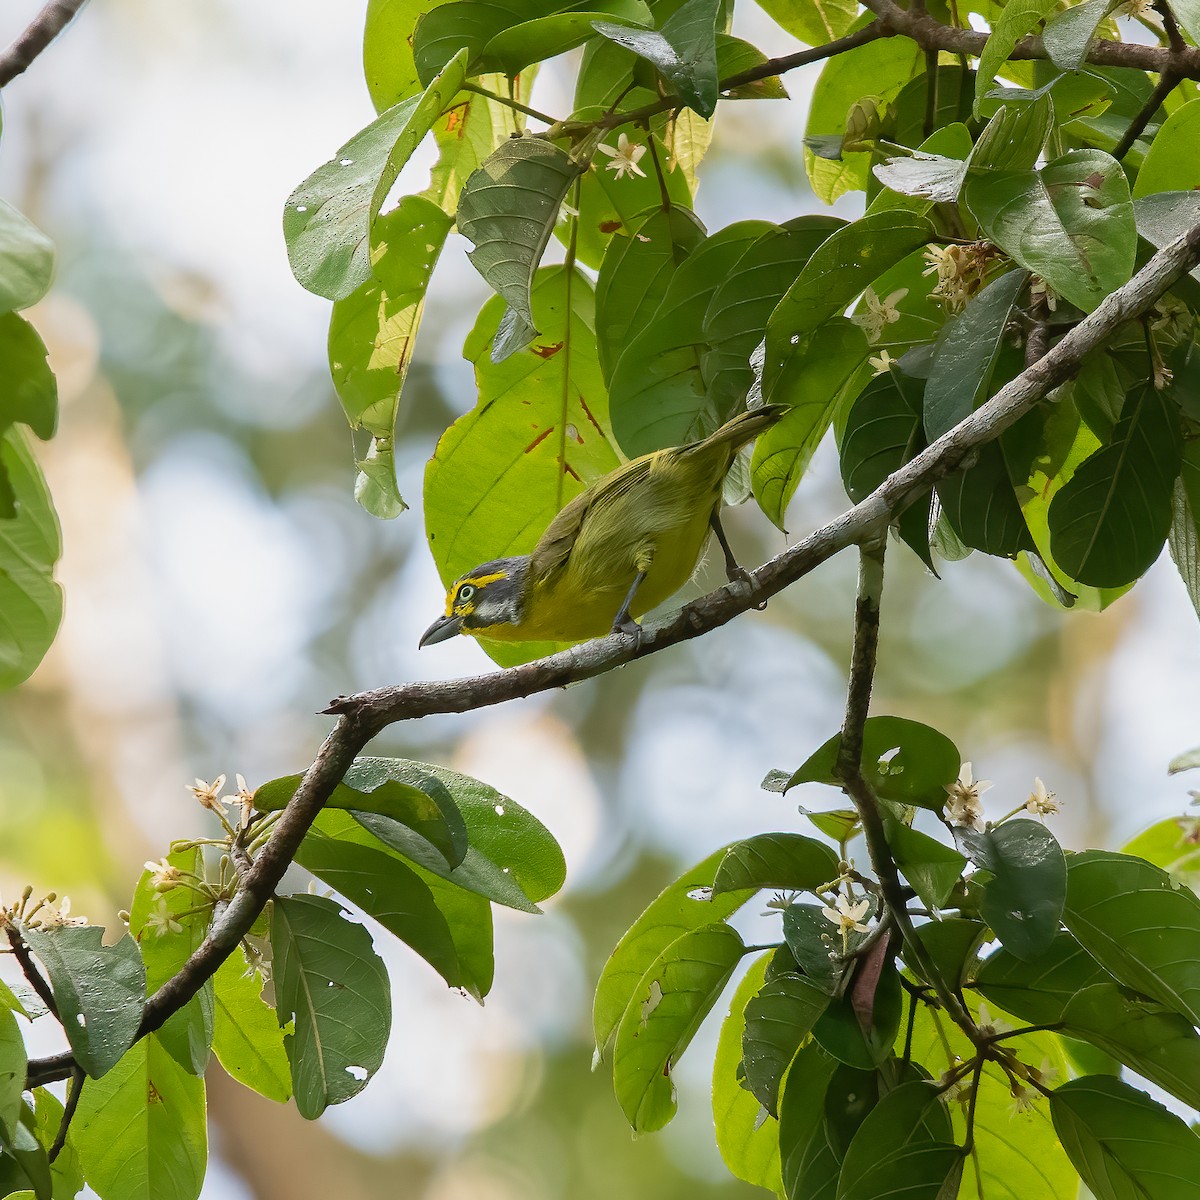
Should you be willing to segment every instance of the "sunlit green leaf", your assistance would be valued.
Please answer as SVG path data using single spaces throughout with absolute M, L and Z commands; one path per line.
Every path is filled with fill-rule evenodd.
M 214 1019 L 213 1052 L 226 1072 L 243 1085 L 270 1099 L 283 1103 L 290 1098 L 292 1089 L 283 1031 L 280 1027 L 275 1012 L 262 997 L 263 977 L 249 966 L 243 953 L 239 949 L 224 961 L 214 977 Z
M 1123 853 L 1146 860 L 1168 872 L 1171 876 L 1196 890 L 1200 880 L 1200 844 L 1189 836 L 1191 817 L 1165 819 L 1156 823 L 1140 833 L 1122 847 Z M 1175 768 L 1177 762 L 1187 763 L 1197 752 L 1174 759 L 1171 765 L 1175 770 L 1183 770 L 1200 765 L 1200 761 Z
M 1054 7 L 1054 0 L 1011 0 L 1000 11 L 981 54 L 977 71 L 974 109 L 976 117 L 980 116 L 982 102 L 1018 41 L 1032 30 Z
M 846 34 L 850 29 L 858 12 L 858 6 L 848 0 L 758 0 L 760 6 L 788 32 L 809 46 L 824 45 Z
M 48 237 L 16 209 L 0 200 L 0 313 L 29 307 L 43 297 L 49 288 L 54 268 L 54 246 Z
M 7 1144 L 11 1139 L 10 1131 L 14 1129 L 19 1119 L 22 1106 L 22 1095 L 25 1085 L 27 1058 L 22 1035 L 15 1014 L 7 1008 L 1 1008 L 0 1013 L 0 1140 Z
M 1113 0 L 1087 0 L 1056 14 L 1047 21 L 1043 34 L 1043 43 L 1053 63 L 1063 71 L 1078 71 L 1083 64 L 1100 24 L 1114 6 Z

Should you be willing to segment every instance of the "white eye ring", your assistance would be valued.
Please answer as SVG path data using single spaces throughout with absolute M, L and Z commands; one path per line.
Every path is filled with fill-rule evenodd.
M 468 601 L 474 595 L 475 589 L 472 585 L 467 584 L 462 586 L 459 590 L 457 598 L 458 602 Z

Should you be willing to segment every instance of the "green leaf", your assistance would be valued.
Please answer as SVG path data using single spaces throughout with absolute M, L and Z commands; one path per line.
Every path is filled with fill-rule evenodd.
M 1054 107 L 1049 95 L 1042 95 L 1032 102 L 1002 105 L 982 131 L 968 158 L 968 168 L 978 172 L 985 170 L 1023 172 L 1032 169 L 1038 161 L 1054 124 Z
M 61 551 L 60 532 L 45 480 L 22 432 L 11 428 L 0 437 L 0 611 L 5 615 L 0 630 L 0 691 L 16 686 L 34 672 L 52 642 L 62 619 L 63 591 L 53 578 L 53 569 Z M 3 515 L 4 483 L 10 482 L 16 503 L 16 515 Z
M 1168 818 L 1147 828 L 1122 847 L 1122 853 L 1146 860 L 1168 872 L 1172 878 L 1196 890 L 1200 882 L 1200 846 L 1187 837 L 1189 818 Z M 1189 766 L 1175 767 L 1175 763 L 1188 760 L 1196 751 L 1173 760 L 1169 770 L 1173 773 L 1178 770 L 1187 770 Z
M 327 349 L 333 383 L 352 429 L 365 428 L 375 441 L 370 458 L 386 457 L 388 473 L 381 479 L 403 511 L 403 502 L 396 489 L 391 451 L 401 391 L 408 370 L 430 276 L 452 224 L 451 218 L 429 199 L 407 195 L 395 210 L 379 218 L 372 229 L 372 275 L 348 296 L 333 303 Z M 366 474 L 376 474 L 380 467 L 362 468 Z
M 933 967 L 947 983 L 958 988 L 973 971 L 978 960 L 978 951 L 988 931 L 983 922 L 959 917 L 943 917 L 914 928 L 915 937 L 924 947 Z M 917 975 L 927 977 L 928 973 L 910 958 L 906 949 L 903 953 L 907 966 Z
M 705 239 L 704 228 L 690 209 L 673 206 L 665 209 L 661 207 L 627 230 L 619 230 L 609 241 L 599 272 L 595 291 L 596 335 L 599 361 L 606 381 L 610 379 L 618 359 L 634 333 L 647 325 L 657 310 L 676 271 L 686 259 Z
M 834 1200 L 841 1162 L 829 1143 L 825 1115 L 826 1092 L 839 1064 L 816 1043 L 811 1043 L 799 1052 L 785 1081 L 780 1100 L 779 1141 L 784 1189 L 788 1200 Z
M 1049 1099 L 1055 1128 L 1070 1159 L 1097 1200 L 1120 1200 L 1136 1197 L 1140 1200 L 1187 1200 L 1194 1190 L 1194 1180 L 1200 1177 L 1200 1139 L 1183 1121 L 1136 1088 L 1110 1076 L 1085 1076 L 1058 1087 Z
M 1043 43 L 1054 65 L 1065 71 L 1079 71 L 1085 61 L 1100 24 L 1113 6 L 1113 0 L 1087 0 L 1053 16 L 1047 21 L 1043 34 Z
M 197 1200 L 203 1183 L 208 1154 L 205 1115 L 205 1082 L 183 1069 L 152 1034 L 138 1041 L 103 1079 L 86 1081 L 71 1129 L 71 1142 L 77 1153 L 87 1182 L 103 1200 Z
M 1131 277 L 1137 236 L 1128 185 L 1119 162 L 1101 150 L 1072 150 L 1036 170 L 995 170 L 971 174 L 965 191 L 966 204 L 989 238 L 1020 264 L 1044 278 L 1056 292 L 1087 313 Z
M 716 45 L 717 23 L 721 8 L 721 0 L 688 0 L 663 22 L 660 30 L 633 30 L 600 21 L 593 22 L 596 32 L 633 52 L 654 66 L 687 106 L 708 119 L 715 111 L 718 92 Z
M 978 866 L 993 875 L 984 887 L 981 912 L 1005 948 L 1021 959 L 1031 959 L 1048 949 L 1058 931 L 1066 896 L 1067 880 L 1065 859 L 1058 843 L 1045 826 L 1034 820 L 1015 818 L 982 832 L 966 829 L 956 830 L 956 841 Z
M 712 887 L 717 870 L 727 851 L 722 848 L 682 874 L 653 901 L 622 937 L 605 965 L 597 985 L 593 1011 L 593 1028 L 597 1051 L 603 1054 L 634 999 L 640 981 L 662 952 L 677 939 L 701 927 L 719 922 L 740 908 L 755 892 L 751 888 L 739 893 L 713 894 Z
M 423 90 L 414 65 L 411 40 L 418 16 L 446 0 L 368 0 L 364 34 L 363 56 L 364 72 L 369 93 L 376 111 L 380 112 Z
M 176 974 L 205 939 L 212 916 L 212 901 L 185 883 L 190 876 L 203 877 L 203 864 L 198 846 L 166 855 L 166 862 L 184 874 L 184 882 L 163 892 L 156 891 L 151 870 L 143 871 L 134 892 L 129 911 L 129 932 L 138 944 L 146 972 L 146 994 L 152 994 Z M 161 1044 L 185 1069 L 202 1076 L 207 1066 L 213 1034 L 213 985 L 207 981 L 201 989 L 156 1032 Z
M 65 927 L 49 930 L 20 925 L 21 935 L 45 968 L 64 1029 L 77 1062 L 92 1077 L 101 1077 L 114 1066 L 133 1042 L 139 1026 L 146 994 L 146 974 L 136 942 L 128 934 L 109 947 L 101 944 L 103 929 L 95 926 Z
M 821 440 L 852 399 L 854 385 L 869 349 L 863 331 L 843 317 L 833 317 L 804 339 L 788 358 L 771 392 L 772 402 L 788 404 L 790 411 L 756 440 L 751 462 L 753 492 L 764 512 L 779 529 L 784 529 L 787 507 Z
M 497 364 L 528 345 L 539 333 L 533 311 L 532 289 L 535 274 L 567 193 L 581 168 L 566 152 L 544 138 L 528 137 L 505 141 L 467 181 L 458 200 L 457 228 L 474 246 L 467 256 L 491 287 L 507 302 L 508 311 L 492 339 L 491 358 Z
M 1013 308 L 1028 279 L 1026 272 L 1018 270 L 1009 272 L 996 279 L 970 300 L 961 314 L 948 320 L 937 345 L 925 390 L 924 420 L 927 437 L 932 442 L 956 426 L 987 399 Z
M 858 13 L 858 6 L 847 0 L 758 0 L 759 6 L 789 33 L 809 46 L 824 45 L 846 34 L 851 28 Z
M 828 1052 L 849 1066 L 864 1071 L 870 1071 L 886 1062 L 890 1057 L 902 1013 L 902 996 L 900 976 L 892 960 L 885 958 L 873 991 L 862 996 L 858 982 L 845 992 L 834 996 L 813 1027 L 813 1037 Z M 850 949 L 856 948 L 852 939 Z
M 84 1180 L 78 1154 L 69 1138 L 50 1167 L 53 1200 L 72 1200 L 84 1188 Z M 61 1125 L 64 1112 L 63 1104 L 44 1087 L 33 1090 L 35 1106 L 36 1136 L 42 1146 L 53 1147 Z
M 843 964 L 829 955 L 835 947 L 834 927 L 824 914 L 821 904 L 791 903 L 783 911 L 783 933 L 786 945 L 805 977 L 831 995 L 839 986 L 843 973 Z M 851 945 L 855 939 L 861 940 L 862 935 L 851 934 Z
M 519 804 L 480 781 L 439 766 L 409 760 L 359 758 L 346 774 L 346 783 L 378 790 L 382 778 L 424 788 L 439 784 L 449 793 L 465 824 L 467 849 L 459 865 L 451 870 L 441 853 L 433 850 L 426 838 L 414 835 L 409 827 L 382 815 L 359 811 L 353 813 L 355 821 L 373 834 L 363 845 L 378 839 L 428 871 L 509 906 L 536 912 L 536 904 L 559 890 L 565 878 L 565 864 L 560 847 L 543 824 Z M 345 837 L 324 819 L 335 814 L 323 814 L 315 826 L 328 836 Z
M 685 933 L 670 943 L 646 969 L 618 1026 L 613 1052 L 614 1085 L 619 1103 L 635 1132 L 649 1132 L 664 1127 L 676 1112 L 675 1087 L 671 1074 L 699 1026 L 718 999 L 745 950 L 741 937 L 726 924 L 711 924 Z
M 1117 587 L 1134 581 L 1152 565 L 1163 547 L 1172 519 L 1172 489 L 1181 464 L 1182 444 L 1177 409 L 1149 381 L 1127 396 L 1118 425 L 1107 443 L 1080 466 L 1052 503 L 1048 515 L 1054 559 L 1073 577 L 1096 587 Z
M 55 379 L 47 363 L 47 350 L 39 335 L 29 322 L 14 313 L 0 313 L 0 361 L 5 369 L 0 374 L 0 434 L 15 422 L 25 424 L 42 440 L 48 440 L 55 431 L 57 420 L 57 387 Z M 12 514 L 10 504 L 0 516 Z
M 1035 29 L 1036 25 L 1055 7 L 1055 0 L 1011 0 L 1000 11 L 980 57 L 975 83 L 974 115 L 978 118 L 981 114 L 982 101 L 994 84 L 996 77 L 1020 39 Z
M 28 1105 L 21 1103 L 19 1119 L 0 1151 L 0 1191 L 5 1197 L 22 1196 L 37 1200 L 52 1200 L 53 1177 L 46 1150 L 38 1137 L 36 1117 Z
M 890 475 L 926 448 L 923 420 L 924 384 L 896 370 L 888 370 L 871 380 L 850 409 L 841 433 L 839 453 L 843 484 L 850 499 L 857 504 L 875 491 Z M 929 548 L 929 526 L 932 492 L 927 492 L 902 512 L 895 525 L 899 535 L 932 571 L 933 563 Z
M 531 64 L 555 57 L 579 46 L 594 35 L 595 12 L 603 12 L 611 18 L 620 18 L 622 23 L 612 27 L 636 29 L 651 22 L 650 10 L 642 0 L 608 0 L 592 9 L 564 11 L 520 23 L 495 34 L 482 49 L 475 65 L 478 69 L 494 71 L 511 78 Z M 477 13 L 481 6 L 475 5 Z
M 487 353 L 500 321 L 502 304 L 497 298 L 485 304 L 463 350 L 475 364 L 480 402 L 443 434 L 425 475 L 426 530 L 440 575 L 447 585 L 462 573 L 494 558 L 528 552 L 562 506 L 620 463 L 608 433 L 608 399 L 596 356 L 593 296 L 590 283 L 580 272 L 569 273 L 561 266 L 540 270 L 533 291 L 533 308 L 543 334 L 533 346 L 498 364 Z M 503 666 L 530 660 L 559 647 L 545 642 L 509 644 L 485 641 L 484 648 Z
M 772 955 L 765 954 L 756 959 L 734 992 L 727 1015 L 721 1026 L 714 1062 L 712 1090 L 713 1116 L 717 1145 L 726 1166 L 734 1176 L 746 1182 L 777 1192 L 781 1191 L 778 1126 L 772 1119 L 763 1119 L 763 1109 L 758 1100 L 742 1085 L 741 1072 L 747 1006 L 762 987 Z
M 0 312 L 26 308 L 40 300 L 48 292 L 54 269 L 54 246 L 48 237 L 17 210 L 5 202 L 0 201 Z
M 1182 479 L 1176 479 L 1172 492 L 1172 518 L 1167 537 L 1167 544 L 1172 559 L 1175 563 L 1196 613 L 1200 617 L 1200 531 L 1200 523 L 1190 501 L 1187 490 Z
M 1135 198 L 1171 191 L 1192 192 L 1200 186 L 1200 164 L 1195 153 L 1195 147 L 1200 136 L 1200 100 L 1191 100 L 1173 112 L 1161 126 L 1151 142 L 1144 161 L 1138 171 L 1133 190 Z
M 749 888 L 759 889 L 810 890 L 836 879 L 838 874 L 838 856 L 825 844 L 799 834 L 783 833 L 766 833 L 734 844 L 726 851 L 714 878 L 713 894 L 736 892 Z
M 1113 982 L 1101 982 L 1085 989 L 1068 1002 L 1062 1017 L 1068 1032 L 1106 1051 L 1144 1078 L 1162 1087 L 1194 1108 L 1200 1106 L 1200 1036 L 1188 1019 L 1152 1001 L 1134 995 Z
M 774 400 L 773 390 L 789 358 L 803 339 L 838 314 L 875 279 L 933 237 L 933 228 L 925 219 L 909 213 L 886 211 L 868 215 L 834 233 L 820 244 L 774 310 L 767 325 L 763 381 L 764 399 Z
M 384 852 L 310 832 L 296 854 L 295 861 L 363 910 L 422 956 L 453 987 L 463 987 L 463 976 L 448 922 L 437 906 L 429 889 L 415 873 Z
M 901 195 L 927 199 L 936 203 L 956 203 L 966 177 L 967 165 L 966 160 L 913 150 L 910 156 L 890 158 L 874 166 L 873 173 L 886 187 Z
M 1012 558 L 1023 551 L 1032 551 L 1035 546 L 1015 493 L 1003 452 L 997 443 L 981 446 L 976 463 L 968 469 L 957 471 L 939 482 L 936 489 L 942 508 L 942 514 L 961 543 L 993 555 Z
M 845 132 L 847 114 L 869 88 L 871 95 L 884 102 L 895 99 L 907 83 L 924 71 L 924 52 L 906 38 L 883 38 L 837 55 L 826 62 L 816 83 L 805 129 L 806 140 L 824 135 L 840 138 Z M 872 155 L 865 152 L 845 153 L 838 162 L 816 156 L 806 143 L 804 154 L 806 171 L 815 196 L 831 205 L 841 194 L 866 188 Z
M 878 798 L 940 811 L 946 799 L 946 788 L 958 778 L 961 758 L 955 745 L 942 734 L 926 725 L 899 717 L 878 716 L 868 718 L 865 724 L 862 758 L 862 772 Z M 790 778 L 788 788 L 806 782 L 818 782 L 841 787 L 835 772 L 841 737 L 838 733 L 818 749 Z
M 285 1103 L 292 1094 L 290 1073 L 283 1035 L 274 1011 L 262 997 L 263 979 L 247 962 L 240 949 L 224 961 L 214 977 L 214 1023 L 213 1052 L 226 1072 L 243 1085 L 274 1101 Z
M 710 297 L 703 324 L 704 340 L 711 348 L 703 359 L 702 370 L 718 412 L 727 412 L 750 391 L 754 375 L 749 359 L 763 338 L 773 310 L 822 242 L 844 226 L 840 219 L 823 215 L 811 215 L 798 218 L 776 229 L 770 229 L 749 245 Z
M 22 1035 L 15 1014 L 7 1008 L 0 1008 L 0 1139 L 9 1144 L 21 1114 L 22 1096 L 25 1085 L 27 1058 Z
M 377 814 L 412 831 L 440 853 L 449 867 L 459 866 L 468 850 L 468 829 L 454 789 L 489 789 L 476 781 L 411 760 L 365 757 L 358 758 L 324 804 L 325 809 L 345 809 L 357 813 Z M 255 789 L 254 805 L 261 812 L 281 811 L 292 798 L 303 776 L 293 775 L 270 781 Z M 492 803 L 506 804 L 508 799 L 494 792 Z
M 799 975 L 783 974 L 766 983 L 745 1005 L 742 1046 L 745 1086 L 773 1116 L 778 1116 L 779 1089 L 790 1064 L 829 1003 L 829 995 Z
M 283 229 L 294 277 L 308 290 L 336 301 L 347 297 L 371 277 L 370 246 L 371 227 L 405 163 L 453 99 L 465 77 L 465 56 L 456 56 L 420 96 L 403 100 L 389 109 L 339 149 L 335 156 L 316 170 L 294 190 L 284 207 Z
M 700 331 L 714 293 L 752 243 L 773 227 L 764 222 L 748 221 L 725 227 L 696 247 L 671 277 L 654 318 L 632 338 L 618 359 L 610 381 L 613 431 L 622 450 L 631 457 L 690 441 L 715 430 L 722 416 L 710 409 L 702 366 L 705 349 Z
M 961 1158 L 961 1149 L 953 1143 L 952 1124 L 933 1084 L 920 1081 L 904 1083 L 884 1097 L 866 1117 L 846 1152 L 837 1189 L 838 1200 L 875 1200 L 900 1194 L 915 1200 L 938 1200 L 943 1184 Z
M 1065 1009 L 1075 995 L 1097 984 L 1110 981 L 1110 976 L 1070 933 L 1060 930 L 1045 951 L 1023 960 L 1004 947 L 985 960 L 976 976 L 975 984 L 989 1002 L 1034 1024 L 1054 1024 L 1062 1021 Z
M 1200 192 L 1166 192 L 1139 197 L 1134 202 L 1135 223 L 1139 236 L 1160 250 L 1193 227 L 1200 219 Z M 1190 272 L 1192 278 L 1200 280 L 1200 266 Z
M 888 841 L 897 865 L 906 880 L 910 883 L 925 906 L 931 910 L 942 908 L 959 880 L 966 865 L 966 859 L 956 851 L 933 838 L 898 821 L 889 818 L 885 823 Z
M 344 917 L 338 903 L 318 896 L 275 897 L 271 920 L 274 984 L 279 1025 L 292 1028 L 284 1037 L 297 1107 L 302 1116 L 314 1120 L 328 1105 L 343 1102 L 360 1092 L 381 1064 L 391 1026 L 391 997 L 386 970 L 365 928 Z
M 1174 888 L 1167 873 L 1141 860 L 1112 852 L 1089 851 L 1072 855 L 1068 863 L 1068 889 L 1063 921 L 1083 946 L 1118 981 L 1190 1018 L 1193 1024 L 1200 1023 L 1200 901 L 1192 891 Z
M 1171 0 L 1169 7 L 1190 38 L 1193 43 L 1200 43 L 1200 5 L 1194 0 Z
M 718 31 L 716 41 L 718 78 L 722 80 L 730 79 L 745 72 L 756 69 L 769 61 L 766 55 L 756 47 L 741 39 Z M 724 90 L 724 99 L 788 99 L 789 95 L 779 76 L 773 75 Z

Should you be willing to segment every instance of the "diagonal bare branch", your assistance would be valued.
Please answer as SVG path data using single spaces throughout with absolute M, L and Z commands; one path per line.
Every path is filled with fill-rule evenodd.
M 83 6 L 86 0 L 50 0 L 16 40 L 0 56 L 0 88 L 4 87 L 27 69 L 33 62 L 67 26 Z

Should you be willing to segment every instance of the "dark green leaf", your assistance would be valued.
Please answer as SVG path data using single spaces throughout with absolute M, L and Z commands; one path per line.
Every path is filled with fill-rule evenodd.
M 109 947 L 101 944 L 103 928 L 94 926 L 35 929 L 23 924 L 19 931 L 46 970 L 62 1023 L 77 1061 L 91 1077 L 102 1076 L 114 1066 L 133 1042 L 139 1025 L 146 994 L 146 974 L 136 942 L 128 934 Z
M 857 983 L 845 993 L 832 999 L 813 1027 L 813 1037 L 829 1053 L 848 1065 L 861 1070 L 870 1070 L 880 1065 L 890 1057 L 902 1014 L 902 987 L 899 974 L 891 959 L 884 962 L 872 995 L 865 997 L 856 996 Z
M 1130 278 L 1134 263 L 1136 232 L 1128 184 L 1119 163 L 1103 150 L 1072 150 L 1036 170 L 996 170 L 972 173 L 965 190 L 966 204 L 987 235 L 1019 264 L 1041 276 L 1059 294 L 1087 313 Z
M 1167 544 L 1172 559 L 1175 563 L 1196 613 L 1200 617 L 1200 522 L 1190 500 L 1186 486 L 1181 478 L 1175 481 L 1172 492 L 1172 518 L 1167 537 Z
M 262 996 L 263 977 L 247 963 L 245 956 L 240 950 L 236 950 L 220 967 L 214 977 L 214 1022 L 213 1051 L 224 1070 L 237 1081 L 271 1100 L 284 1104 L 292 1093 L 289 1064 L 284 1046 L 284 1034 L 274 1012 Z
M 1065 71 L 1078 71 L 1084 63 L 1099 26 L 1114 6 L 1113 0 L 1085 0 L 1085 2 L 1058 13 L 1047 21 L 1043 35 L 1043 43 L 1054 65 Z
M 1172 519 L 1172 489 L 1181 464 L 1182 445 L 1177 410 L 1149 381 L 1127 397 L 1117 426 L 1108 442 L 1080 466 L 1049 507 L 1051 546 L 1056 561 L 1073 577 L 1088 585 L 1117 588 L 1136 579 L 1153 564 L 1163 547 Z
M 1072 855 L 1068 864 L 1068 889 L 1063 921 L 1083 946 L 1118 981 L 1188 1017 L 1195 1024 L 1200 1023 L 1200 901 L 1192 891 L 1174 887 L 1167 873 L 1141 860 L 1125 855 L 1098 850 Z
M 874 1070 L 864 1070 L 841 1063 L 831 1079 L 824 1100 L 825 1131 L 829 1147 L 836 1156 L 839 1165 L 858 1130 L 869 1113 L 878 1103 L 880 1096 L 880 1073 Z
M 790 1064 L 829 1002 L 828 994 L 796 974 L 783 974 L 765 984 L 745 1006 L 745 1027 L 742 1040 L 745 1086 L 774 1117 L 778 1115 L 777 1105 L 780 1086 Z
M 839 1064 L 816 1043 L 809 1043 L 797 1056 L 785 1081 L 780 1100 L 779 1141 L 783 1181 L 787 1200 L 834 1200 L 841 1163 L 829 1143 L 825 1119 L 825 1100 L 828 1086 Z
M 87 1182 L 103 1200 L 197 1200 L 203 1183 L 208 1154 L 205 1114 L 205 1082 L 183 1069 L 152 1034 L 138 1041 L 103 1079 L 86 1080 L 71 1128 L 71 1142 L 78 1155 Z
M 0 374 L 0 434 L 14 423 L 26 424 L 42 441 L 50 438 L 55 431 L 57 420 L 57 384 L 47 362 L 47 350 L 41 338 L 29 322 L 14 313 L 0 313 L 0 361 L 5 369 Z
M 7 1008 L 0 1008 L 0 1140 L 6 1144 L 11 1141 L 11 1133 L 19 1122 L 22 1106 L 22 1095 L 25 1085 L 27 1058 L 22 1035 L 15 1014 Z
M 1061 1021 L 1067 1004 L 1079 992 L 1111 978 L 1070 932 L 1059 931 L 1046 950 L 1026 960 L 1019 959 L 1006 948 L 989 955 L 976 976 L 976 986 L 989 1002 L 1032 1023 L 1053 1024 Z
M 938 483 L 937 490 L 944 517 L 959 540 L 965 546 L 1003 557 L 1015 557 L 1018 553 L 1036 548 L 1016 496 L 1001 447 L 993 442 L 980 448 L 977 461 L 970 468 L 956 472 Z
M 482 49 L 475 64 L 476 69 L 496 72 L 511 78 L 530 65 L 563 54 L 593 37 L 596 12 L 603 12 L 611 18 L 620 18 L 628 24 L 614 26 L 634 28 L 651 23 L 651 12 L 641 0 L 606 0 L 592 8 L 563 11 L 513 25 L 494 35 Z M 474 4 L 473 9 L 478 12 L 481 6 Z
M 995 114 L 982 131 L 968 159 L 968 167 L 974 170 L 1021 171 L 1032 169 L 1039 159 L 1054 122 L 1053 102 L 1044 94 L 1033 102 L 1003 105 Z
M 937 1200 L 944 1182 L 961 1158 L 960 1148 L 954 1144 L 950 1119 L 933 1085 L 918 1081 L 903 1084 L 885 1096 L 864 1120 L 847 1151 L 839 1180 L 837 1200 L 876 1200 L 901 1194 L 914 1200 Z
M 838 877 L 838 860 L 836 854 L 825 844 L 799 834 L 769 832 L 732 845 L 726 852 L 716 873 L 713 884 L 713 894 L 736 892 L 749 888 L 795 890 L 800 891 L 814 889 Z
M 386 970 L 365 928 L 346 918 L 337 902 L 319 896 L 293 896 L 274 899 L 271 922 L 274 984 L 279 1025 L 285 1028 L 284 1043 L 291 1069 L 293 1091 L 300 1115 L 313 1120 L 330 1104 L 340 1103 L 359 1093 L 381 1064 L 391 1026 L 391 997 Z
M 836 927 L 824 914 L 820 905 L 793 903 L 783 910 L 783 933 L 787 946 L 796 962 L 808 979 L 827 993 L 832 993 L 840 981 L 843 971 L 843 965 L 838 957 L 842 949 L 840 939 L 834 935 Z M 853 934 L 852 939 L 861 940 L 861 935 Z
M 878 797 L 900 803 L 940 810 L 946 798 L 946 787 L 957 779 L 961 762 L 958 750 L 946 736 L 921 723 L 897 717 L 875 716 L 865 722 L 862 758 L 862 772 Z M 840 744 L 840 733 L 824 744 L 790 777 L 789 788 L 803 782 L 816 782 L 841 786 L 835 771 Z
M 1026 272 L 1020 270 L 1009 272 L 995 280 L 970 300 L 962 313 L 948 321 L 936 348 L 924 395 L 924 423 L 928 439 L 932 442 L 960 423 L 989 396 L 992 379 L 1014 305 L 1028 278 Z
M 967 860 L 956 851 L 933 838 L 898 821 L 889 819 L 885 823 L 888 841 L 897 865 L 906 880 L 910 883 L 925 906 L 932 910 L 942 908 L 959 880 Z
M 308 290 L 336 301 L 348 296 L 371 277 L 370 247 L 372 226 L 402 167 L 453 99 L 465 77 L 465 56 L 456 57 L 422 95 L 407 98 L 381 114 L 295 189 L 285 205 L 283 227 L 290 263 L 297 280 Z
M 648 968 L 669 945 L 684 934 L 728 917 L 756 893 L 751 888 L 739 893 L 714 894 L 712 887 L 717 870 L 727 851 L 722 848 L 684 873 L 655 899 L 622 937 L 605 965 L 597 985 L 593 1013 L 593 1026 L 597 1051 L 604 1053 Z
M 930 921 L 915 928 L 915 936 L 922 945 L 942 979 L 954 986 L 959 986 L 971 973 L 977 960 L 977 953 L 988 928 L 980 921 L 958 917 L 951 917 Z M 904 951 L 905 961 L 911 970 L 920 975 L 925 973 Z
M 528 345 L 538 335 L 531 292 L 535 274 L 567 193 L 581 168 L 565 151 L 543 138 L 529 137 L 506 140 L 466 182 L 459 200 L 456 229 L 475 245 L 467 255 L 488 284 L 508 303 L 509 327 L 502 324 L 492 346 L 491 359 L 496 364 Z
M 1010 0 L 992 21 L 992 30 L 981 54 L 977 72 L 974 108 L 976 117 L 980 116 L 982 99 L 990 90 L 997 75 L 1019 40 L 1034 29 L 1038 23 L 1055 7 L 1055 0 Z
M 52 1200 L 53 1177 L 46 1150 L 38 1136 L 36 1116 L 29 1106 L 23 1103 L 19 1107 L 19 1118 L 9 1135 L 0 1144 L 0 1194 L 19 1200 Z
M 49 289 L 54 267 L 54 246 L 47 236 L 11 205 L 0 200 L 0 312 L 27 308 L 42 298 Z
M 1052 834 L 1038 821 L 1016 818 L 983 832 L 960 828 L 955 835 L 959 845 L 977 865 L 994 876 L 985 884 L 981 912 L 1006 949 L 1022 959 L 1031 959 L 1047 950 L 1059 930 L 1067 888 L 1066 867 L 1062 850 Z
M 1200 220 L 1200 193 L 1193 191 L 1167 192 L 1141 196 L 1134 200 L 1134 214 L 1138 234 L 1157 249 L 1161 249 L 1185 233 Z M 1200 279 L 1200 266 L 1191 271 L 1192 278 Z
M 1183 1121 L 1141 1091 L 1111 1076 L 1086 1076 L 1061 1085 L 1051 1096 L 1050 1103 L 1054 1126 L 1072 1162 L 1097 1200 L 1190 1200 L 1200 1173 L 1200 1139 Z
M 613 1052 L 614 1085 L 619 1103 L 635 1132 L 653 1131 L 666 1125 L 676 1112 L 675 1085 L 671 1074 L 702 1021 L 720 995 L 745 950 L 741 937 L 726 924 L 712 924 L 687 932 L 669 944 L 650 965 L 637 986 L 618 1027 Z
M 1113 982 L 1101 982 L 1082 991 L 1068 1002 L 1062 1017 L 1068 1032 L 1106 1051 L 1144 1078 L 1160 1086 L 1193 1108 L 1200 1107 L 1200 1036 L 1187 1018 L 1164 1008 L 1154 1001 L 1139 997 Z

